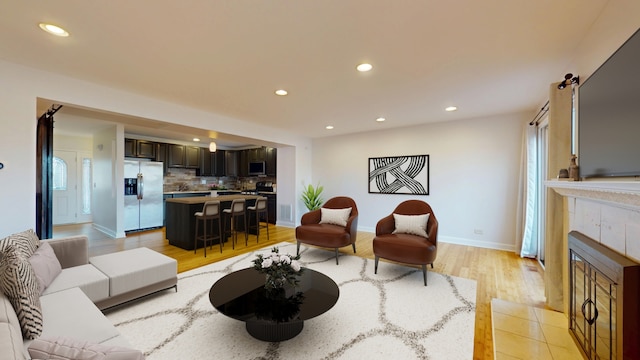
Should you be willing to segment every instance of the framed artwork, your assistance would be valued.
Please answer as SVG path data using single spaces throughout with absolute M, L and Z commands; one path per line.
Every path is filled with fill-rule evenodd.
M 423 195 L 429 195 L 429 155 L 413 155 L 411 156 L 381 157 L 369 158 L 368 169 L 369 175 L 368 192 L 382 194 L 400 194 Z

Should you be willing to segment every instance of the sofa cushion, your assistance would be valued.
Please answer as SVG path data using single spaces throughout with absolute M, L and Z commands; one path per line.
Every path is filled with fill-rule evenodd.
M 62 270 L 60 263 L 56 257 L 52 247 L 46 242 L 41 242 L 41 244 L 29 259 L 29 261 L 34 271 L 40 286 L 40 293 L 42 294 L 55 278 L 59 275 Z
M 426 231 L 428 219 L 430 214 L 416 215 L 402 215 L 393 213 L 395 224 L 395 229 L 393 232 L 393 234 L 403 233 L 416 235 L 428 238 L 428 235 Z
M 4 293 L 0 292 L 0 360 L 7 360 L 22 359 L 26 358 L 26 354 L 24 354 L 23 341 L 20 325 L 14 310 L 9 300 Z
M 7 247 L 13 244 L 17 250 L 26 258 L 28 258 L 36 251 L 40 244 L 40 241 L 36 233 L 31 229 L 22 232 L 13 234 L 0 240 L 0 253 L 4 252 Z
M 40 286 L 33 270 L 27 258 L 23 256 L 20 252 L 13 244 L 9 244 L 4 250 L 0 257 L 0 288 L 10 301 L 19 321 L 23 337 L 27 339 L 32 339 L 38 337 L 41 333 L 43 328 L 41 307 L 40 300 Z
M 350 206 L 349 208 L 339 209 L 321 208 L 321 217 L 320 224 L 332 224 L 342 226 L 346 226 L 352 209 Z
M 42 337 L 61 336 L 82 340 L 95 343 L 102 343 L 120 335 L 114 326 L 80 289 L 77 287 L 41 296 L 41 300 L 43 313 L 44 325 Z
M 26 355 L 24 352 L 22 337 L 19 327 L 15 328 L 8 323 L 0 323 L 0 360 L 6 360 L 27 359 Z
M 52 337 L 44 337 L 34 340 L 29 346 L 28 350 L 31 357 L 35 359 L 51 359 L 62 360 L 66 359 L 81 360 L 129 360 L 144 359 L 144 355 L 139 350 L 93 343 L 82 340 L 75 339 L 58 336 Z
M 113 297 L 122 294 L 137 290 L 146 286 L 162 282 L 166 280 L 177 278 L 177 260 L 147 248 L 142 247 L 93 257 L 89 259 L 90 263 L 109 277 L 109 296 Z
M 85 265 L 76 266 L 69 268 L 63 269 L 60 274 L 56 277 L 43 293 L 45 295 L 75 287 L 79 287 L 94 303 L 105 299 L 109 297 L 109 278 L 99 270 L 89 263 Z

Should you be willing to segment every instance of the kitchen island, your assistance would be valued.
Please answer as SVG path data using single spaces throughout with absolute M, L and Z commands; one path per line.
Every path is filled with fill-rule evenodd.
M 236 199 L 245 199 L 246 203 L 246 207 L 254 205 L 256 200 L 261 196 L 238 194 L 236 195 L 221 195 L 216 197 L 202 196 L 194 197 L 172 198 L 166 199 L 166 229 L 165 227 L 166 237 L 170 244 L 186 250 L 194 250 L 195 228 L 196 220 L 194 214 L 201 211 L 205 202 L 216 200 L 221 202 L 221 210 L 231 208 L 231 202 Z M 224 229 L 228 230 L 230 227 L 230 223 L 227 219 Z M 248 224 L 252 219 L 247 215 Z M 223 233 L 223 238 L 227 239 Z M 197 245 L 200 247 L 201 243 Z

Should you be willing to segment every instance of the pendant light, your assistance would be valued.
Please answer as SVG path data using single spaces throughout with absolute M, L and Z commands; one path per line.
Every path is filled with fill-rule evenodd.
M 216 152 L 217 147 L 215 142 L 210 142 L 209 147 L 209 151 L 212 152 Z

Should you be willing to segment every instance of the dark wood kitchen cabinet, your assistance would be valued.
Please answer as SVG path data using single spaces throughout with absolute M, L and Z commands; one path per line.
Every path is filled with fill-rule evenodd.
M 200 147 L 188 146 L 185 147 L 186 150 L 185 153 L 185 167 L 190 168 L 194 168 L 196 169 L 200 167 Z
M 226 151 L 225 154 L 226 176 L 238 176 L 238 152 L 234 151 Z
M 266 175 L 272 177 L 276 177 L 277 169 L 277 150 L 276 148 L 266 147 L 265 150 L 265 167 Z
M 168 167 L 192 168 L 197 169 L 200 167 L 200 148 L 198 147 L 181 145 L 173 144 L 168 144 Z
M 215 160 L 214 175 L 217 176 L 226 176 L 226 150 L 217 150 L 215 154 Z
M 210 152 L 207 148 L 202 148 L 200 156 L 200 166 L 196 175 L 201 176 L 215 176 L 215 171 L 216 163 L 215 165 L 216 157 L 216 152 Z
M 268 217 L 266 221 L 272 224 L 276 224 L 277 215 L 276 210 L 276 205 L 277 199 L 276 194 L 270 194 L 260 193 L 259 195 L 267 198 L 267 211 Z M 260 221 L 265 221 L 264 216 L 263 214 Z
M 149 141 L 133 139 L 125 138 L 125 157 L 136 158 L 144 158 L 151 159 L 155 160 L 156 156 L 157 143 Z
M 155 161 L 162 162 L 163 164 L 163 175 L 166 175 L 168 171 L 167 145 L 169 145 L 165 143 L 157 143 L 156 146 L 156 156 Z
M 242 151 L 238 151 L 238 167 L 237 172 L 239 177 L 247 177 L 248 175 L 249 152 L 251 150 L 240 150 Z

